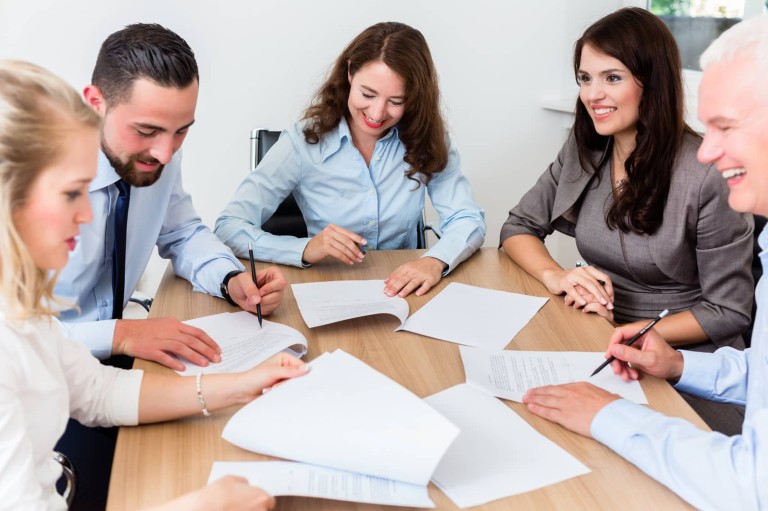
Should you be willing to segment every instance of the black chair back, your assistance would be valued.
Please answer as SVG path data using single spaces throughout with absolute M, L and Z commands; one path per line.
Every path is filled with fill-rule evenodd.
M 286 235 L 301 238 L 308 237 L 307 227 L 300 209 L 294 197 L 291 193 L 278 207 L 270 219 L 261 226 L 263 230 L 275 235 Z M 251 134 L 251 153 L 252 171 L 256 171 L 257 166 L 263 157 L 279 138 L 281 131 L 261 129 L 254 129 Z

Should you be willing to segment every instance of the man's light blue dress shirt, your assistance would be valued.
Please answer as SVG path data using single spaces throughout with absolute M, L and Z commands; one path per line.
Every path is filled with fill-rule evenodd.
M 127 228 L 124 306 L 133 293 L 156 244 L 161 257 L 171 259 L 176 274 L 192 283 L 194 290 L 220 296 L 219 286 L 224 276 L 234 269 L 245 269 L 234 256 L 202 222 L 193 207 L 191 197 L 183 190 L 181 178 L 181 150 L 165 167 L 160 179 L 150 187 L 132 188 Z M 100 151 L 97 175 L 88 189 L 93 211 L 93 221 L 82 226 L 78 242 L 57 282 L 54 293 L 59 298 L 79 305 L 79 310 L 69 309 L 62 312 L 59 318 L 66 335 L 85 343 L 97 358 L 107 358 L 111 353 L 115 323 L 111 318 L 113 297 L 112 278 L 113 215 L 118 193 L 115 184 L 119 177 L 104 155 Z
M 248 241 L 253 242 L 254 254 L 257 259 L 303 267 L 301 259 L 309 238 L 302 239 L 268 234 L 260 228 L 271 216 L 281 202 L 292 192 L 304 216 L 310 238 L 320 233 L 328 224 L 335 224 L 358 234 L 367 240 L 369 250 L 384 250 L 416 248 L 418 223 L 425 204 L 425 188 L 404 176 L 410 167 L 403 159 L 406 149 L 398 137 L 398 129 L 394 128 L 377 142 L 369 166 L 353 144 L 347 123 L 343 118 L 338 127 L 324 136 L 316 145 L 305 142 L 301 122 L 287 129 L 264 157 L 257 169 L 246 177 L 216 223 L 215 233 L 238 255 L 248 256 Z M 440 227 L 443 237 L 424 255 L 436 258 L 448 264 L 447 273 L 477 250 L 483 243 L 486 229 L 483 211 L 473 199 L 469 181 L 461 174 L 459 154 L 450 146 L 449 162 L 443 171 L 434 175 L 426 190 L 440 218 Z
M 716 401 L 746 405 L 745 418 L 742 434 L 730 437 L 714 432 L 705 432 L 682 420 L 669 417 L 623 400 L 613 402 L 598 413 L 591 426 L 592 435 L 655 479 L 667 486 L 697 508 L 707 510 L 745 510 L 768 509 L 768 301 L 768 280 L 764 276 L 759 283 L 756 292 L 757 309 L 751 347 L 743 352 L 723 347 L 713 354 L 681 351 L 684 357 L 684 371 L 676 389 Z M 761 263 L 765 273 L 768 269 L 768 227 L 759 236 Z M 619 488 L 630 498 L 634 498 L 631 488 Z

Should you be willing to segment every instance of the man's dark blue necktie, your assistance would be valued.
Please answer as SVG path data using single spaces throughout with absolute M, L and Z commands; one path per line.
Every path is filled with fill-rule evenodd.
M 118 180 L 115 184 L 119 192 L 114 214 L 114 233 L 113 256 L 112 278 L 113 296 L 113 306 L 112 319 L 122 319 L 123 310 L 125 279 L 126 237 L 129 203 L 130 203 L 130 186 L 122 180 Z

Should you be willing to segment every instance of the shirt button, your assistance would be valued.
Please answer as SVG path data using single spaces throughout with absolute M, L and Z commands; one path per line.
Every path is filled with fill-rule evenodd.
M 373 226 L 375 223 L 376 222 L 372 220 L 371 219 L 368 223 L 369 226 Z
M 380 156 L 376 156 L 375 159 L 375 161 L 380 161 Z

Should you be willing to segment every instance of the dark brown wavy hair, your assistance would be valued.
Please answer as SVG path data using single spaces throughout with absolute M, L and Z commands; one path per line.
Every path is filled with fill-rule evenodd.
M 577 83 L 583 47 L 587 45 L 622 62 L 642 86 L 635 147 L 626 160 L 625 169 L 628 178 L 608 212 L 606 220 L 609 227 L 641 234 L 654 234 L 663 222 L 663 212 L 668 196 L 674 164 L 685 134 L 697 135 L 685 122 L 684 95 L 681 73 L 681 61 L 677 45 L 671 33 L 661 19 L 641 8 L 624 8 L 602 18 L 587 29 L 575 45 L 573 65 Z M 582 167 L 588 172 L 596 172 L 605 159 L 594 155 L 610 155 L 614 137 L 598 135 L 584 103 L 577 99 L 575 122 L 573 129 Z
M 398 125 L 399 137 L 406 149 L 404 161 L 411 166 L 406 174 L 408 178 L 427 185 L 433 174 L 442 171 L 448 163 L 448 151 L 445 126 L 440 110 L 440 102 L 437 73 L 426 41 L 419 31 L 405 24 L 394 22 L 384 22 L 369 27 L 356 37 L 344 50 L 338 58 L 327 80 L 318 90 L 312 102 L 305 112 L 304 119 L 308 121 L 303 131 L 306 141 L 311 144 L 319 143 L 320 138 L 337 127 L 342 117 L 349 117 L 348 100 L 350 89 L 348 75 L 353 75 L 368 63 L 382 61 L 404 80 L 405 87 L 404 114 Z M 418 179 L 413 177 L 418 173 L 422 176 Z

